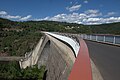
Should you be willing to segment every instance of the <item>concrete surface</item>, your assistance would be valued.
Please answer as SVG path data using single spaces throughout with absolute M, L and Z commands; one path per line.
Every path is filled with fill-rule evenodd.
M 73 64 L 75 60 L 75 57 L 73 52 L 68 46 L 56 39 L 48 35 L 47 36 L 49 37 L 50 41 L 48 41 L 43 50 L 39 58 L 38 65 L 39 69 L 41 65 L 45 65 L 46 67 L 47 74 L 46 76 L 46 80 L 67 80 L 69 74 L 71 70 Z
M 87 41 L 86 39 L 86 43 L 87 43 L 90 55 L 90 56 L 92 60 L 95 64 L 100 72 L 103 78 L 103 80 L 120 80 L 120 47 L 109 45 L 99 43 L 95 42 Z
M 44 47 L 46 43 L 45 43 L 45 41 L 43 40 L 43 37 L 42 37 L 36 46 L 34 50 L 28 53 L 28 55 L 26 55 L 25 59 L 21 59 L 21 61 L 19 61 L 19 63 L 21 68 L 26 68 L 27 66 L 32 66 L 32 65 L 35 65 L 37 62 L 38 61 L 38 58 L 39 56 L 37 56 L 41 54 L 41 52 Z M 44 43 L 43 42 L 44 42 Z M 29 55 L 29 56 L 28 56 Z
M 91 80 L 103 80 L 103 78 L 101 74 L 96 66 L 92 60 L 91 61 L 92 74 L 92 78 L 94 79 Z
M 9 56 L 5 57 L 0 57 L 0 61 L 21 61 L 19 60 L 26 58 L 24 57 L 12 56 Z

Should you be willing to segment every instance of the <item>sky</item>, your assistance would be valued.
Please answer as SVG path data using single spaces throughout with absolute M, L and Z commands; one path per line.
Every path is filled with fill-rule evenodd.
M 120 22 L 120 0 L 0 0 L 0 17 L 8 19 L 15 21 L 27 21 L 31 20 L 36 21 L 46 20 L 53 21 L 67 22 L 72 23 L 85 24 L 89 25 L 100 24 L 107 23 Z

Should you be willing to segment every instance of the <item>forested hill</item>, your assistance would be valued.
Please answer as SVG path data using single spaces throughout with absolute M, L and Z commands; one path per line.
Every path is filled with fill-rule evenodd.
M 93 33 L 98 34 L 115 34 L 120 35 L 120 22 L 116 23 L 105 24 L 97 25 L 85 25 L 73 23 L 60 22 L 52 21 L 31 21 L 21 22 L 11 21 L 7 19 L 0 18 L 0 29 L 3 30 L 3 28 L 8 28 L 10 30 L 19 29 L 17 30 L 21 29 L 23 30 L 27 28 L 27 29 L 37 31 L 47 31 L 62 32 L 67 32 L 76 33 L 80 33 L 95 34 Z
M 91 26 L 91 29 L 93 33 L 97 33 L 110 34 L 116 34 L 120 35 L 120 22 L 115 23 L 105 24 Z

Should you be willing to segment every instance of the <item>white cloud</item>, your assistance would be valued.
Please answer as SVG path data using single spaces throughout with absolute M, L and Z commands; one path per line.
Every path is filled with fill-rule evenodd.
M 18 19 L 22 17 L 17 15 L 17 16 L 10 15 L 5 11 L 0 11 L 0 17 L 6 18 L 9 19 Z
M 87 2 L 89 1 L 85 0 L 84 3 L 89 3 Z
M 18 19 L 22 17 L 20 16 L 15 16 L 8 15 L 4 16 L 5 18 L 10 19 Z
M 99 12 L 99 10 L 93 10 L 91 9 L 84 12 L 87 14 L 95 14 Z
M 63 21 L 71 23 L 80 23 L 84 22 L 86 20 L 84 19 L 87 19 L 91 17 L 93 17 L 88 14 L 84 13 L 79 13 L 81 14 L 77 13 L 73 13 L 71 14 L 59 14 L 52 17 L 48 17 L 41 19 L 38 20 L 46 20 L 59 21 L 63 22 Z M 90 14 L 93 15 L 95 14 Z M 97 16 L 97 15 L 96 14 L 96 16 Z M 84 20 L 84 21 L 83 21 L 83 20 Z
M 10 15 L 5 11 L 0 11 L 0 17 L 9 19 L 16 20 L 20 21 L 18 20 L 25 21 L 32 17 L 32 15 L 28 15 L 25 17 L 24 17 L 17 15 Z
M 34 19 L 32 20 L 38 21 L 45 20 L 49 20 L 50 17 L 46 17 L 42 19 L 41 18 L 39 19 Z
M 74 12 L 70 14 L 59 14 L 52 17 L 49 17 L 49 16 L 42 19 L 41 18 L 39 19 L 33 19 L 37 21 L 46 20 L 54 21 L 67 22 L 71 23 L 86 24 L 92 25 L 95 24 L 100 24 L 107 23 L 120 22 L 120 17 L 112 17 L 112 16 L 117 13 L 113 12 L 108 12 L 107 16 L 108 14 L 109 16 L 107 18 L 103 17 L 104 15 L 102 17 L 102 13 L 98 10 L 94 10 L 90 9 L 92 10 L 88 10 L 82 13 L 76 13 Z M 14 19 L 22 21 L 25 21 L 31 18 L 32 16 L 33 15 L 28 15 L 24 17 L 18 15 L 12 16 L 14 15 L 9 15 L 8 13 L 4 11 L 0 11 L 0 17 L 6 18 L 9 19 Z
M 67 7 L 65 8 L 71 12 L 79 10 L 82 5 L 80 4 L 78 5 L 74 5 L 70 7 Z
M 84 12 L 84 13 L 88 15 L 89 17 L 93 17 L 102 16 L 102 13 L 98 11 L 100 10 L 93 10 L 91 9 Z
M 74 23 L 83 24 L 91 25 L 95 24 L 93 25 L 97 24 L 110 23 L 116 22 L 120 22 L 120 17 L 111 17 L 107 18 L 99 17 L 103 14 L 100 12 L 98 11 L 100 10 L 88 10 L 83 13 L 79 13 L 65 14 L 59 14 L 52 17 L 46 17 L 42 19 L 36 19 L 39 20 L 45 20 L 56 21 L 65 22 Z
M 114 12 L 108 12 L 107 15 L 103 16 L 106 17 L 112 16 L 118 13 Z
M 23 17 L 18 20 L 25 21 L 32 17 L 32 15 L 28 15 L 25 17 Z
M 89 18 L 83 21 L 83 23 L 92 25 L 93 24 L 100 24 L 107 23 L 120 22 L 120 17 L 111 17 L 107 18 Z
M 107 18 L 103 20 L 107 22 L 107 23 L 116 22 L 120 22 L 120 17 L 109 17 L 111 18 Z
M 8 13 L 4 11 L 0 11 L 0 15 L 6 15 Z

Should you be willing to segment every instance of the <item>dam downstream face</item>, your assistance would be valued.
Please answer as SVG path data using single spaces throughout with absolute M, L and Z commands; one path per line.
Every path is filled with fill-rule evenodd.
M 68 63 L 68 61 L 66 61 L 65 57 L 62 56 L 66 56 L 62 51 L 58 50 L 59 48 L 52 42 L 48 41 L 45 46 L 39 58 L 38 62 L 38 66 L 40 69 L 40 66 L 45 65 L 46 67 L 46 72 L 47 70 L 46 75 L 46 80 L 67 80 L 69 74 L 71 70 L 71 64 L 70 59 Z
M 45 65 L 46 65 L 46 64 L 48 60 L 48 56 L 50 55 L 50 41 L 48 41 L 45 46 L 42 52 L 38 61 L 38 66 L 40 69 L 40 66 Z

